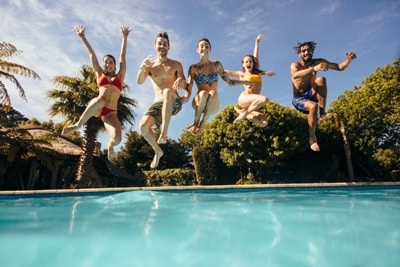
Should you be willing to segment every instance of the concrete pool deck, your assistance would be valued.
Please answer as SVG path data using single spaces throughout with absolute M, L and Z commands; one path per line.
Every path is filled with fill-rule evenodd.
M 249 189 L 253 188 L 257 189 L 262 188 L 311 188 L 324 187 L 328 188 L 337 187 L 356 187 L 391 186 L 400 186 L 400 182 L 352 182 L 330 183 L 301 183 L 279 184 L 260 184 L 238 185 L 206 185 L 184 186 L 172 186 L 150 187 L 125 187 L 103 188 L 68 189 L 39 190 L 26 190 L 4 191 L 0 191 L 0 195 L 20 195 L 43 194 L 52 194 L 75 193 L 89 193 L 110 192 L 141 191 L 151 191 L 174 190 L 194 190 L 217 189 Z

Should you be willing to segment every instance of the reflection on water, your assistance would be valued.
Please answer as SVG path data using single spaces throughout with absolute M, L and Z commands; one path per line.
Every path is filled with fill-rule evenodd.
M 91 195 L 47 196 L 1 196 L 0 201 L 0 266 L 7 266 L 186 266 L 375 266 L 397 266 L 400 261 L 400 200 L 400 187 L 361 190 L 351 189 L 287 189 L 160 191 L 137 191 Z

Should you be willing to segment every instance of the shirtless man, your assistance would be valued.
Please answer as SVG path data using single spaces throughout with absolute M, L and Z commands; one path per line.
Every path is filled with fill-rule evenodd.
M 308 121 L 310 148 L 314 151 L 320 151 L 316 136 L 316 127 L 318 120 L 318 112 L 320 116 L 320 119 L 324 119 L 327 115 L 325 111 L 327 92 L 327 85 L 325 77 L 317 77 L 316 75 L 318 71 L 326 71 L 329 69 L 340 71 L 342 71 L 348 67 L 352 61 L 356 58 L 356 54 L 352 52 L 346 52 L 346 59 L 340 63 L 333 63 L 323 58 L 313 59 L 313 55 L 316 44 L 315 42 L 306 42 L 302 43 L 298 43 L 294 48 L 300 58 L 300 62 L 293 62 L 291 65 L 291 78 L 293 90 L 293 98 L 292 103 L 297 110 L 308 114 Z
M 167 143 L 167 134 L 170 121 L 172 115 L 176 115 L 182 108 L 182 104 L 188 101 L 191 94 L 190 90 L 187 90 L 187 85 L 185 77 L 183 73 L 183 68 L 181 63 L 175 60 L 168 58 L 168 52 L 170 48 L 168 33 L 164 32 L 156 35 L 155 44 L 155 49 L 157 53 L 157 59 L 154 61 L 151 55 L 145 58 L 139 69 L 137 76 L 137 84 L 143 84 L 148 76 L 150 76 L 155 95 L 155 100 L 145 113 L 140 122 L 140 129 L 142 134 L 145 139 L 153 149 L 155 153 L 153 160 L 149 166 L 153 169 L 157 167 L 160 159 L 163 155 L 163 152 L 159 145 Z M 160 133 L 158 141 L 152 129 L 153 125 L 160 129 Z M 177 94 L 180 89 L 185 89 L 185 94 L 182 98 Z

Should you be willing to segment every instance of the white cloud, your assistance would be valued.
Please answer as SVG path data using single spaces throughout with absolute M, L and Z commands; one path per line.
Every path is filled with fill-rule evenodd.
M 327 15 L 331 15 L 335 13 L 336 11 L 341 5 L 340 1 L 330 1 L 329 3 L 324 5 L 320 2 L 321 3 L 323 7 L 319 10 L 319 15 L 322 16 Z

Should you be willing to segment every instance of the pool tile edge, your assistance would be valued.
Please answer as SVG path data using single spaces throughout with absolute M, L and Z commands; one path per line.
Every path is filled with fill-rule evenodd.
M 96 188 L 74 189 L 65 189 L 43 190 L 26 190 L 4 191 L 0 191 L 0 195 L 17 195 L 40 194 L 52 194 L 75 193 L 85 193 L 108 192 L 137 191 L 141 190 L 146 191 L 178 190 L 186 190 L 188 189 L 193 190 L 200 189 L 198 190 L 211 189 L 226 189 L 259 188 L 293 188 L 316 187 L 334 187 L 367 186 L 399 186 L 400 182 L 350 182 L 348 183 L 303 183 L 281 184 L 262 184 L 240 185 L 226 185 L 182 186 L 173 186 L 151 187 L 126 187 L 104 188 Z

